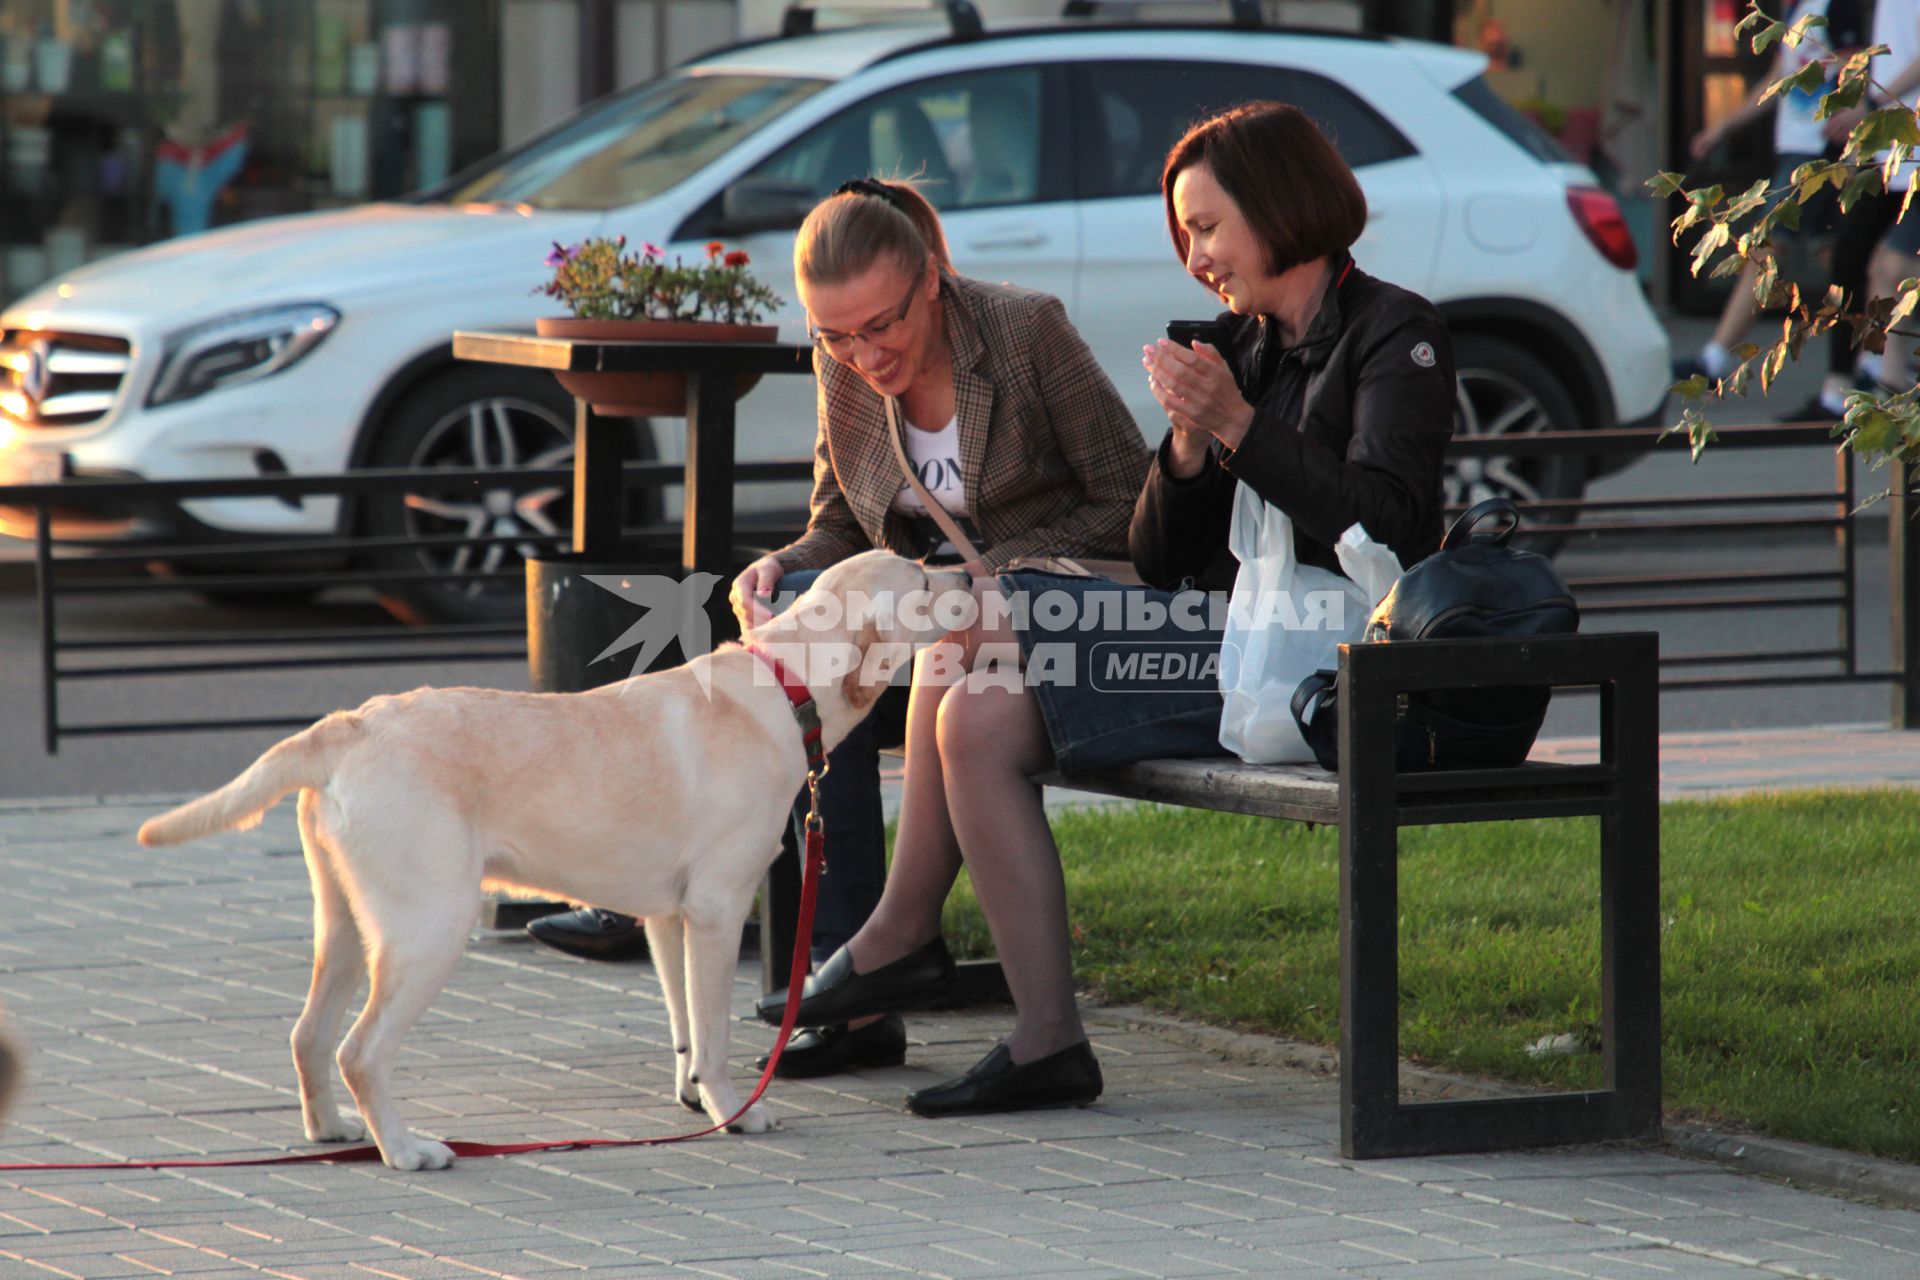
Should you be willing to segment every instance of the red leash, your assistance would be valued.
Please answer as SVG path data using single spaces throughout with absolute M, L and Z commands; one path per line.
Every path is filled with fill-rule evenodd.
M 721 1131 L 743 1116 L 764 1095 L 795 1027 L 805 979 L 810 970 L 811 937 L 820 875 L 825 872 L 824 831 L 819 815 L 818 784 L 826 769 L 817 712 L 805 690 L 770 653 L 748 646 L 773 668 L 801 723 L 808 760 L 808 785 L 812 804 L 806 819 L 802 884 L 787 1000 L 778 1036 L 766 1066 L 750 1097 L 726 1120 L 697 1131 L 672 1136 L 640 1139 L 583 1139 L 495 1144 L 461 1141 L 444 1142 L 456 1157 L 496 1157 L 547 1151 L 663 1145 L 693 1140 Z M 373 1162 L 382 1159 L 377 1145 L 368 1144 L 301 1154 L 250 1158 L 0 1164 L 0 1172 L 104 1170 L 134 1170 Z

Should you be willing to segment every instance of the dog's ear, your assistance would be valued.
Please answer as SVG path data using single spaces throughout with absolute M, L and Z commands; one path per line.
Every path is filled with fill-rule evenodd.
M 869 661 L 875 654 L 875 647 L 880 638 L 880 628 L 870 620 L 862 629 L 855 643 L 855 664 L 842 680 L 842 696 L 849 707 L 857 711 L 864 711 L 890 686 L 892 670 L 877 661 Z

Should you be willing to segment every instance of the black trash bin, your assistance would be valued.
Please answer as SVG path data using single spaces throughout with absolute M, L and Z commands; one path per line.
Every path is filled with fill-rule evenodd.
M 722 579 L 709 573 L 690 576 L 672 564 L 590 559 L 572 553 L 526 560 L 529 674 L 534 688 L 542 692 L 579 692 L 642 673 L 677 666 L 734 637 Z M 695 613 L 704 614 L 704 625 L 699 625 Z

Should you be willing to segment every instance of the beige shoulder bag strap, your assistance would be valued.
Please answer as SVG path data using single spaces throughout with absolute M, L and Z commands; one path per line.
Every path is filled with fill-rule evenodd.
M 988 571 L 1029 570 L 1079 577 L 1104 577 L 1123 584 L 1140 585 L 1140 580 L 1131 563 L 1124 560 L 1075 560 L 1063 556 L 1019 557 L 1001 566 L 985 565 L 979 552 L 951 516 L 928 492 L 914 471 L 905 451 L 903 439 L 904 426 L 895 397 L 884 397 L 890 441 L 902 473 L 928 513 L 964 560 L 981 565 Z

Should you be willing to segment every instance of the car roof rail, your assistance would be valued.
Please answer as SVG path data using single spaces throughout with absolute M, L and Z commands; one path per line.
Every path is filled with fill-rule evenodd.
M 1265 20 L 1261 0 L 1228 0 L 1231 26 L 1242 29 L 1263 29 L 1268 25 Z M 1093 16 L 1102 4 L 1123 5 L 1131 9 L 1137 7 L 1137 0 L 1066 0 L 1062 13 L 1062 17 L 1081 18 Z M 1211 0 L 1193 0 L 1195 4 Z
M 953 38 L 959 40 L 978 39 L 986 33 L 980 13 L 973 0 L 939 0 L 939 7 L 944 10 Z M 781 19 L 780 36 L 786 39 L 814 32 L 817 8 L 823 7 L 811 0 L 793 0 L 784 11 Z M 920 7 L 912 4 L 889 3 L 885 0 L 856 0 L 856 3 L 832 4 L 833 8 L 866 9 L 895 11 Z M 1257 0 L 1233 0 L 1236 4 L 1244 2 L 1257 3 Z

